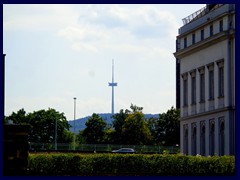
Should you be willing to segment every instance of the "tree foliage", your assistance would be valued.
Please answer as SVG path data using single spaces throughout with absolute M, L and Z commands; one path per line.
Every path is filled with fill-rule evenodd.
M 152 139 L 150 131 L 145 120 L 144 115 L 142 112 L 135 111 L 135 112 L 129 115 L 126 119 L 122 129 L 124 139 L 126 144 L 151 144 Z
M 12 120 L 14 124 L 26 124 L 30 125 L 29 141 L 31 142 L 40 143 L 53 143 L 55 139 L 55 124 L 57 121 L 57 142 L 62 143 L 67 143 L 72 142 L 71 136 L 72 138 L 72 136 L 70 132 L 68 132 L 70 127 L 63 112 L 62 114 L 54 109 L 49 108 L 48 110 L 42 110 L 34 111 L 33 113 L 29 113 L 27 114 L 24 109 L 20 109 L 17 113 L 13 112 L 10 116 L 6 117 L 7 120 Z
M 128 116 L 130 111 L 129 110 L 125 110 L 125 112 L 122 108 L 119 113 L 116 113 L 113 117 L 114 119 L 112 123 L 113 123 L 114 130 L 113 135 L 114 143 L 119 144 L 124 143 L 125 139 L 124 141 L 123 132 L 123 126 L 125 123 L 125 121 Z
M 77 134 L 76 141 L 79 143 L 100 144 L 98 143 L 124 144 L 130 144 L 134 145 L 141 144 L 164 145 L 170 146 L 175 145 L 180 143 L 180 123 L 179 119 L 180 115 L 180 111 L 172 107 L 165 113 L 160 114 L 158 118 L 154 118 L 146 119 L 142 111 L 144 107 L 139 107 L 131 103 L 130 110 L 121 110 L 113 116 L 112 126 L 108 126 L 105 120 L 95 113 L 90 117 L 86 123 L 86 128 Z M 29 124 L 30 128 L 29 141 L 38 143 L 53 143 L 55 139 L 55 124 L 57 121 L 57 143 L 72 143 L 74 134 L 69 131 L 70 126 L 63 113 L 61 113 L 53 109 L 35 111 L 31 113 L 27 113 L 23 108 L 18 111 L 13 113 L 9 116 L 4 118 L 4 124 L 9 120 L 12 120 L 14 124 Z
M 83 137 L 85 137 L 87 143 L 92 144 L 96 144 L 103 143 L 105 136 L 105 131 L 107 124 L 104 119 L 99 116 L 99 115 L 94 113 L 88 120 L 85 125 L 86 125 L 86 127 L 83 132 Z
M 114 130 L 113 134 L 114 142 L 118 144 L 148 144 L 150 143 L 152 139 L 151 134 L 146 122 L 143 112 L 142 114 L 143 107 L 139 107 L 135 105 L 131 104 L 130 108 L 131 110 L 126 109 L 125 112 L 122 108 L 119 113 L 115 114 L 113 117 L 114 119 L 113 124 Z
M 160 143 L 157 143 L 158 134 L 157 130 L 158 128 L 158 124 L 160 116 L 160 114 L 158 118 L 156 118 L 152 117 L 148 119 L 147 120 L 147 124 L 153 139 L 152 143 L 154 144 L 152 145 L 157 145 Z
M 113 124 L 114 131 L 113 132 L 114 143 L 119 144 L 142 144 L 163 145 L 167 145 L 171 146 L 174 145 L 179 144 L 180 130 L 180 124 L 179 120 L 180 114 L 179 110 L 172 107 L 165 113 L 159 114 L 159 118 L 155 118 L 145 119 L 142 112 L 143 108 L 135 105 L 131 104 L 130 108 L 131 110 L 126 109 L 125 111 L 123 110 L 113 116 L 114 119 Z
M 180 120 L 179 122 L 180 115 L 180 111 L 178 110 L 173 107 L 171 107 L 171 109 L 166 112 L 161 114 L 159 120 L 157 124 L 156 130 L 157 136 L 155 140 L 158 144 L 162 144 L 172 146 L 180 143 Z
M 130 110 L 131 108 L 133 113 L 138 112 L 142 112 L 143 108 L 144 107 L 139 107 L 135 105 L 131 104 L 130 108 Z
M 26 117 L 27 119 L 27 115 L 26 112 L 23 108 L 19 110 L 18 109 L 17 113 L 13 112 L 10 116 L 6 117 L 5 118 L 4 124 L 8 124 L 6 123 L 10 120 L 13 121 L 14 124 L 27 124 Z
M 80 130 L 78 134 L 76 136 L 76 141 L 80 144 L 86 144 L 86 140 L 84 136 L 83 135 L 84 130 Z

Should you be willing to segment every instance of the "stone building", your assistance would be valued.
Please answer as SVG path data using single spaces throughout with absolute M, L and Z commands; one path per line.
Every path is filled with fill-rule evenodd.
M 180 125 L 180 145 L 182 154 L 194 155 L 199 154 L 204 156 L 213 155 L 230 155 L 235 154 L 235 4 L 207 4 L 206 6 L 194 13 L 183 19 L 183 26 L 179 28 L 179 34 L 176 41 L 176 51 L 174 55 L 176 58 L 176 78 L 177 92 L 176 103 L 181 112 Z

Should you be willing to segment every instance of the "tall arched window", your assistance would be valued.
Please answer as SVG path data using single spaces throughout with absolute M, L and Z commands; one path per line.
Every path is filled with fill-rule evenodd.
M 206 146 L 205 141 L 206 143 L 205 136 L 205 121 L 202 121 L 201 124 L 201 129 L 200 144 L 200 153 L 202 156 L 206 156 L 205 155 L 206 151 L 205 153 Z
M 212 157 L 214 155 L 215 151 L 215 123 L 213 118 L 211 121 L 210 119 L 210 129 L 209 133 L 210 131 L 209 138 L 209 153 Z
M 183 153 L 187 155 L 188 155 L 188 126 L 186 123 L 184 126 L 184 136 L 183 149 Z
M 219 155 L 222 156 L 225 154 L 224 148 L 225 146 L 225 140 L 224 142 L 225 134 L 225 129 L 224 118 L 222 117 L 220 118 L 219 119 L 219 128 L 220 126 L 219 131 Z
M 192 155 L 196 155 L 196 151 L 197 145 L 196 136 L 197 132 L 196 123 L 192 123 L 192 149 L 191 147 L 192 151 L 191 155 L 192 153 Z

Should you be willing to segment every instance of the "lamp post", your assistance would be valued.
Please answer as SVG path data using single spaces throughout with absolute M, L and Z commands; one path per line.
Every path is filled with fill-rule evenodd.
M 57 150 L 57 117 L 55 120 L 55 150 Z
M 76 113 L 76 99 L 78 98 L 74 97 L 73 100 L 74 98 L 74 151 L 75 149 L 75 121 L 76 115 L 75 117 Z

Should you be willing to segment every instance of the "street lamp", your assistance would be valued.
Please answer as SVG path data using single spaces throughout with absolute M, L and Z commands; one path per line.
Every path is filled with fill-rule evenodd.
M 57 117 L 55 120 L 55 150 L 57 150 Z
M 75 117 L 76 113 L 76 99 L 78 98 L 74 97 L 73 100 L 74 98 L 74 151 L 75 149 L 75 121 L 76 115 Z

